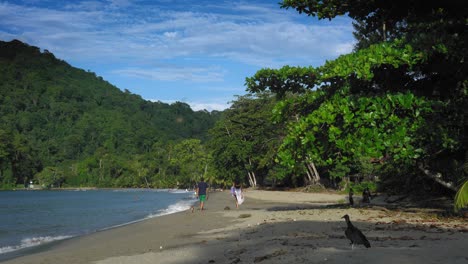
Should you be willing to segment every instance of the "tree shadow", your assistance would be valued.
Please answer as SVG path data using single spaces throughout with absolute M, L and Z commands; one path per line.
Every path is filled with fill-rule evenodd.
M 296 221 L 292 219 L 274 222 L 267 219 L 263 222 L 247 226 L 228 232 L 222 230 L 203 235 L 195 235 L 200 241 L 198 248 L 197 256 L 203 256 L 196 261 L 186 260 L 178 263 L 316 263 L 332 259 L 331 263 L 344 263 L 349 258 L 363 257 L 356 262 L 347 263 L 362 263 L 366 261 L 379 261 L 383 255 L 391 257 L 392 261 L 385 263 L 397 263 L 403 261 L 410 263 L 421 263 L 425 260 L 432 261 L 425 256 L 432 252 L 431 247 L 439 248 L 450 247 L 446 242 L 464 237 L 464 241 L 468 241 L 468 236 L 457 231 L 405 222 L 376 223 L 351 220 L 366 236 L 372 247 L 366 250 L 361 244 L 351 249 L 350 242 L 345 236 L 346 222 L 340 218 L 326 221 L 306 220 Z M 266 212 L 286 212 L 314 210 L 345 210 L 352 208 L 358 209 L 392 211 L 396 212 L 402 208 L 392 205 L 387 207 L 379 205 L 370 205 L 351 207 L 346 204 L 289 204 L 267 206 Z M 449 255 L 438 250 L 436 257 L 442 259 Z M 464 261 L 463 253 L 455 256 L 456 261 Z M 255 206 L 249 207 L 245 206 L 246 210 L 261 210 Z M 460 248 L 456 248 L 457 252 L 465 252 Z

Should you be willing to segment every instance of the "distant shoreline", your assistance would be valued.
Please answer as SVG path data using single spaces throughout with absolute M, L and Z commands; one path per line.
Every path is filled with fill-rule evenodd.
M 93 190 L 104 189 L 106 188 L 90 187 L 67 187 L 65 188 L 26 188 L 20 189 L 16 188 L 12 189 L 4 189 L 1 191 L 43 191 L 52 190 L 56 191 L 65 190 Z M 109 188 L 108 188 L 106 189 L 111 189 Z
M 0 191 L 43 191 L 52 190 L 56 191 L 65 190 L 75 190 L 79 191 L 94 190 L 120 190 L 129 189 L 144 190 L 148 189 L 149 190 L 159 190 L 163 189 L 174 190 L 185 190 L 185 188 L 175 189 L 177 188 L 127 188 L 121 187 L 123 188 L 117 187 L 66 187 L 62 188 L 20 188 L 4 189 L 0 189 Z
M 34 191 L 53 190 L 89 190 L 106 189 L 110 189 L 112 188 L 107 188 L 89 187 L 66 187 L 64 188 L 18 188 L 4 189 L 0 189 L 0 191 Z M 116 189 L 118 189 L 117 187 Z

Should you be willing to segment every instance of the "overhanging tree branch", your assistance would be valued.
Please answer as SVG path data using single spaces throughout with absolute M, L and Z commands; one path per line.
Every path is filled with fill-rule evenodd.
M 452 191 L 456 192 L 457 190 L 454 184 L 450 182 L 445 182 L 447 181 L 442 180 L 442 174 L 440 173 L 434 173 L 425 168 L 424 167 L 422 163 L 420 163 L 419 162 L 418 167 L 424 174 L 424 175 L 440 184 L 448 189 L 452 190 Z

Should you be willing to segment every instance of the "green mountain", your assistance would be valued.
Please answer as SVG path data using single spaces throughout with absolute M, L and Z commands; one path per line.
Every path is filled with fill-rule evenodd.
M 151 102 L 127 91 L 122 91 L 94 73 L 72 67 L 46 50 L 42 51 L 37 47 L 28 45 L 17 40 L 9 42 L 0 42 L 0 187 L 29 182 L 38 173 L 47 168 L 52 171 L 77 166 L 91 157 L 95 157 L 96 162 L 102 162 L 102 157 L 113 157 L 110 161 L 125 160 L 150 152 L 155 144 L 165 146 L 170 142 L 176 142 L 186 139 L 198 139 L 202 142 L 207 139 L 207 132 L 219 118 L 221 112 L 193 111 L 187 104 L 179 102 L 171 105 L 159 102 Z M 86 177 L 107 177 L 93 172 L 88 163 Z M 83 180 L 76 179 L 68 184 L 83 184 Z M 87 185 L 94 185 L 95 181 L 88 180 Z M 126 166 L 122 165 L 120 169 L 124 170 Z M 109 172 L 110 177 L 116 175 Z

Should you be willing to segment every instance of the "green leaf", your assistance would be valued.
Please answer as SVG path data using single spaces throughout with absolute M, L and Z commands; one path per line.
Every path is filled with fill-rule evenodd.
M 468 206 L 468 181 L 467 179 L 459 189 L 456 194 L 454 201 L 454 210 L 457 212 L 461 209 L 467 206 Z

